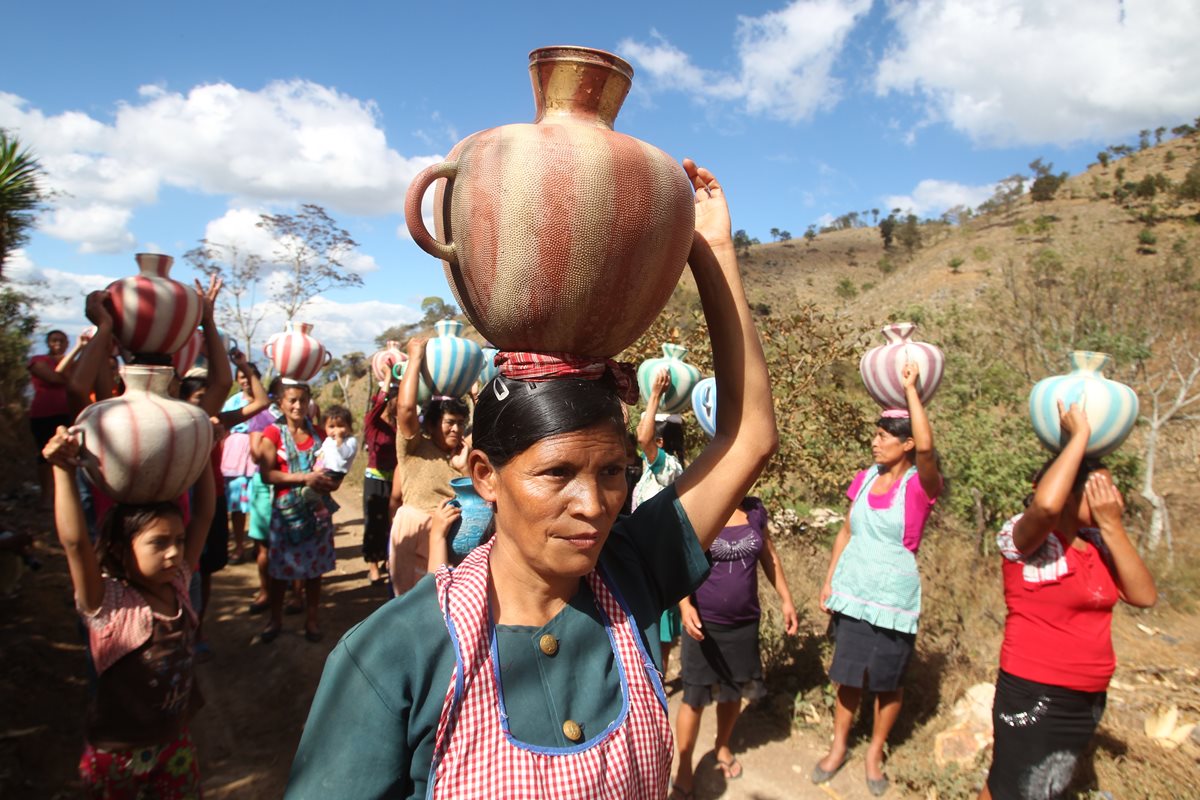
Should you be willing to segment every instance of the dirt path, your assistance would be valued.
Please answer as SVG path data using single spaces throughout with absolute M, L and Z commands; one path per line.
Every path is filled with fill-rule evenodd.
M 207 701 L 192 725 L 201 760 L 206 797 L 218 799 L 282 797 L 290 764 L 327 655 L 344 632 L 387 600 L 383 588 L 368 586 L 361 556 L 361 501 L 350 488 L 337 498 L 343 507 L 337 516 L 337 569 L 325 578 L 321 614 L 324 640 L 314 644 L 304 640 L 301 617 L 285 617 L 284 634 L 268 646 L 256 639 L 266 617 L 247 613 L 258 580 L 253 563 L 229 567 L 216 574 L 206 628 L 215 658 L 198 666 L 198 682 Z M 49 516 L 26 511 L 23 527 L 41 533 L 38 555 L 46 565 L 41 572 L 25 575 L 19 593 L 0 600 L 0 796 L 4 798 L 50 800 L 77 796 L 76 766 L 80 752 L 86 688 L 83 647 L 70 602 L 70 587 L 61 550 L 54 545 Z M 715 713 L 711 710 L 703 717 L 697 771 L 697 798 L 840 798 L 860 800 L 869 796 L 863 783 L 861 758 L 855 758 L 827 787 L 813 787 L 807 777 L 824 744 L 812 733 L 793 733 L 775 717 L 753 708 L 744 713 L 735 734 L 735 749 L 745 769 L 742 778 L 726 784 L 705 746 L 714 736 Z M 671 697 L 672 719 L 680 698 L 677 691 Z M 2 509 L 10 521 L 20 508 Z M 903 796 L 894 789 L 888 797 Z

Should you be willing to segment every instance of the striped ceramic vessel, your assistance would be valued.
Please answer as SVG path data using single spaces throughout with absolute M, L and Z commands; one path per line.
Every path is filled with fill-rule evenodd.
M 140 253 L 135 256 L 141 274 L 115 281 L 105 289 L 111 301 L 114 333 L 118 341 L 131 353 L 173 354 L 182 347 L 200 322 L 202 313 L 201 301 L 195 290 L 167 277 L 174 258 L 166 255 Z
M 427 340 L 421 378 L 433 395 L 461 397 L 469 392 L 478 377 L 483 364 L 483 352 L 481 347 L 475 342 L 460 336 L 464 324 L 455 320 L 441 320 L 434 324 L 437 336 Z
M 431 399 L 432 395 L 426 382 L 421 378 L 417 383 L 417 404 L 422 407 Z M 401 381 L 406 371 L 407 365 L 407 360 L 396 364 L 392 367 L 393 377 L 397 384 Z
M 709 377 L 701 380 L 693 388 L 691 396 L 693 412 L 701 429 L 710 439 L 714 437 L 716 428 L 717 396 L 715 377 Z
M 144 366 L 128 365 L 121 369 L 126 391 L 121 396 L 93 403 L 80 413 L 72 430 L 81 436 L 83 464 L 88 478 L 118 502 L 136 504 L 176 499 L 192 486 L 208 466 L 212 445 L 212 426 L 207 414 L 198 407 L 170 397 L 167 392 L 175 370 L 169 366 Z
M 700 379 L 700 374 L 698 369 L 682 360 L 688 349 L 678 344 L 664 343 L 662 347 L 664 357 L 648 359 L 638 367 L 637 376 L 640 393 L 644 400 L 650 397 L 655 375 L 661 369 L 668 369 L 672 382 L 660 400 L 659 411 L 666 414 L 681 413 L 690 406 L 692 389 Z
M 903 322 L 890 324 L 882 328 L 881 332 L 887 340 L 886 344 L 871 349 L 860 359 L 860 373 L 868 394 L 883 408 L 908 408 L 902 381 L 903 368 L 908 361 L 916 363 L 919 369 L 917 388 L 922 404 L 927 404 L 935 394 L 943 377 L 945 356 L 939 348 L 931 344 L 911 340 L 916 327 L 913 323 Z
M 372 374 L 376 382 L 381 385 L 386 385 L 393 374 L 393 366 L 407 360 L 407 356 L 401 349 L 401 343 L 393 340 L 387 340 L 384 348 L 372 355 L 370 363 Z
M 307 382 L 317 375 L 332 359 L 332 355 L 310 334 L 314 325 L 306 323 L 295 323 L 290 321 L 285 324 L 285 331 L 271 336 L 264 348 L 264 353 L 280 376 L 300 382 Z
M 1103 371 L 1112 361 L 1108 354 L 1090 351 L 1073 351 L 1070 356 L 1071 371 L 1063 375 L 1048 377 L 1035 384 L 1029 398 L 1030 415 L 1034 431 L 1043 445 L 1056 453 L 1064 446 L 1057 403 L 1060 399 L 1065 406 L 1082 401 L 1091 431 L 1086 450 L 1087 456 L 1102 457 L 1116 450 L 1131 432 L 1139 413 L 1139 403 L 1136 393 L 1128 386 L 1104 377 Z
M 221 352 L 227 355 L 233 350 L 238 348 L 237 340 L 218 328 L 217 333 L 221 343 Z M 203 350 L 195 361 L 195 366 L 208 369 L 209 365 L 208 359 Z M 203 335 L 203 326 L 200 333 Z
M 481 368 L 478 379 L 479 382 L 483 387 L 499 374 L 499 370 L 494 363 L 495 356 L 498 354 L 499 350 L 490 346 L 485 346 L 482 348 L 483 356 L 483 365 Z
M 611 129 L 632 81 L 632 67 L 617 56 L 602 51 L 573 47 L 548 47 L 531 52 L 529 62 L 536 112 L 533 124 L 512 124 L 477 132 L 454 146 L 445 162 L 429 167 L 413 179 L 406 196 L 405 217 L 414 242 L 441 261 L 456 301 L 478 332 L 503 351 L 560 351 L 589 356 L 613 356 L 635 341 L 659 314 L 676 285 L 690 251 L 694 228 L 694 191 L 681 166 L 662 150 Z M 428 186 L 439 179 L 433 203 L 436 238 L 425 227 L 420 208 Z
M 173 354 L 172 363 L 177 374 L 182 377 L 196 365 L 204 344 L 204 336 L 200 330 L 195 330 L 182 347 Z

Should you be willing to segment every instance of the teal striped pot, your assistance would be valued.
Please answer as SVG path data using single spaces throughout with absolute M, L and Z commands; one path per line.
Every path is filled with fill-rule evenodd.
M 1108 354 L 1090 351 L 1075 351 L 1070 354 L 1071 371 L 1063 375 L 1048 377 L 1035 384 L 1029 398 L 1030 415 L 1034 431 L 1043 445 L 1052 451 L 1059 452 L 1064 444 L 1057 405 L 1060 399 L 1065 406 L 1082 402 L 1091 430 L 1086 452 L 1090 457 L 1102 457 L 1116 450 L 1129 435 L 1137 419 L 1139 408 L 1138 395 L 1128 386 L 1104 377 L 1103 371 L 1112 361 Z
M 438 335 L 426 343 L 421 377 L 433 394 L 458 398 L 467 394 L 478 377 L 483 364 L 483 352 L 478 344 L 459 335 L 463 329 L 463 323 L 453 320 L 441 320 L 434 324 Z
M 640 393 L 643 399 L 649 399 L 654 379 L 659 369 L 665 368 L 670 372 L 671 384 L 660 400 L 659 412 L 670 414 L 683 412 L 690 407 L 692 389 L 700 379 L 700 374 L 698 369 L 682 360 L 687 352 L 687 348 L 674 343 L 663 343 L 662 348 L 664 354 L 662 358 L 647 359 L 638 367 L 637 374 Z
M 498 354 L 499 350 L 490 346 L 486 346 L 482 348 L 483 356 L 483 365 L 480 370 L 478 380 L 482 386 L 486 386 L 494 377 L 499 374 L 499 370 L 494 364 L 494 358 Z
M 709 377 L 701 380 L 696 384 L 692 392 L 692 407 L 699 425 L 702 430 L 710 439 L 714 437 L 716 428 L 717 396 L 715 377 Z

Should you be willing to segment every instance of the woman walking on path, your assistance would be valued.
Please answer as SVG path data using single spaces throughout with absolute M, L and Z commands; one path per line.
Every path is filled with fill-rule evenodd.
M 396 436 L 396 410 L 399 385 L 390 378 L 387 391 L 379 394 L 365 417 L 363 427 L 363 444 L 366 455 L 366 464 L 363 486 L 363 518 L 364 524 L 362 554 L 368 566 L 368 579 L 373 585 L 381 580 L 381 568 L 386 566 L 388 538 L 391 522 L 389 505 L 397 463 Z
M 50 465 L 42 455 L 42 450 L 53 436 L 58 427 L 70 425 L 66 386 L 68 377 L 57 369 L 64 357 L 69 341 L 67 335 L 62 330 L 52 330 L 46 336 L 47 353 L 33 356 L 28 364 L 33 395 L 28 414 L 37 452 L 38 474 L 42 510 L 52 509 L 54 485 Z
M 255 365 L 247 360 L 245 354 L 235 349 L 230 356 L 236 364 L 236 378 L 240 391 L 230 396 L 221 407 L 221 419 L 230 432 L 223 442 L 221 465 L 227 508 L 234 545 L 231 563 L 240 564 L 244 561 L 247 518 L 250 508 L 250 481 L 258 468 L 251 448 L 249 420 L 269 405 L 269 397 L 261 382 L 261 373 Z
M 889 787 L 882 770 L 886 740 L 900 712 L 903 694 L 902 680 L 913 651 L 921 605 L 921 585 L 915 557 L 930 512 L 942 488 L 932 431 L 917 390 L 918 367 L 910 362 L 903 367 L 902 378 L 908 408 L 883 411 L 871 444 L 875 465 L 858 473 L 847 492 L 852 507 L 834 542 L 829 570 L 820 597 L 821 608 L 831 614 L 835 646 L 829 679 L 837 685 L 833 741 L 827 755 L 818 762 L 811 775 L 813 783 L 825 783 L 843 766 L 848 754 L 850 729 L 864 690 L 875 693 L 874 725 L 865 760 L 866 781 L 871 794 L 879 796 Z
M 1151 607 L 1158 599 L 1154 581 L 1127 535 L 1122 522 L 1124 504 L 1108 470 L 1097 460 L 1084 457 L 1091 430 L 1086 415 L 1078 404 L 1066 409 L 1059 402 L 1060 425 L 1068 440 L 1062 452 L 1048 462 L 1035 480 L 1034 492 L 1025 512 L 1007 521 L 998 536 L 1007 613 L 993 711 L 994 757 L 980 800 L 1026 800 L 1064 797 L 1078 760 L 1090 742 L 1105 709 L 1107 688 L 1116 664 L 1111 635 L 1112 609 L 1120 598 L 1134 607 Z
M 708 551 L 713 571 L 692 597 L 679 601 L 685 635 L 682 648 L 683 699 L 678 712 L 676 726 L 679 761 L 673 786 L 673 800 L 694 800 L 694 753 L 704 707 L 716 700 L 717 728 L 714 746 L 714 757 L 726 780 L 736 780 L 742 776 L 742 766 L 728 746 L 744 700 L 754 701 L 766 695 L 759 649 L 760 612 L 757 575 L 759 566 L 779 596 L 785 634 L 792 637 L 798 631 L 798 619 L 780 559 L 767 531 L 767 511 L 758 498 L 746 497 L 734 512 Z

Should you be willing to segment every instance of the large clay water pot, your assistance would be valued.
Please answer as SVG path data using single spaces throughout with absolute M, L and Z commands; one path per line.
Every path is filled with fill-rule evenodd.
M 233 349 L 234 350 L 238 348 L 237 340 L 218 328 L 217 334 L 221 344 L 221 351 L 227 358 Z M 195 361 L 195 366 L 209 369 L 209 359 L 202 351 Z M 201 333 L 203 339 L 203 327 Z
M 172 364 L 177 374 L 182 377 L 197 364 L 201 352 L 204 344 L 204 336 L 200 330 L 194 330 L 192 336 L 186 340 L 183 346 L 172 355 Z
M 681 345 L 666 342 L 662 346 L 664 357 L 648 359 L 638 367 L 637 374 L 639 389 L 643 399 L 649 399 L 655 376 L 660 369 L 667 369 L 670 374 L 671 384 L 661 397 L 659 407 L 660 413 L 670 414 L 684 412 L 690 405 L 693 388 L 700 379 L 700 374 L 698 369 L 682 360 L 688 349 Z
M 1034 430 L 1043 445 L 1054 452 L 1062 450 L 1063 442 L 1057 403 L 1060 399 L 1065 406 L 1082 401 L 1091 431 L 1086 450 L 1087 456 L 1102 457 L 1116 450 L 1129 435 L 1137 419 L 1139 408 L 1138 396 L 1129 386 L 1105 377 L 1103 373 L 1112 360 L 1108 354 L 1090 351 L 1074 351 L 1069 356 L 1071 371 L 1066 374 L 1045 378 L 1035 384 L 1029 398 L 1030 415 Z
M 708 377 L 697 382 L 691 393 L 692 408 L 701 429 L 710 439 L 714 437 L 716 428 L 717 398 L 716 382 L 714 377 Z
M 534 50 L 528 58 L 536 109 L 533 124 L 510 124 L 475 133 L 454 146 L 445 162 L 427 168 L 413 179 L 406 196 L 405 219 L 416 244 L 441 260 L 455 300 L 477 330 L 503 351 L 565 351 L 576 355 L 613 356 L 635 341 L 660 313 L 680 277 L 694 237 L 694 191 L 679 163 L 657 148 L 611 129 L 634 75 L 629 63 L 610 53 L 580 47 L 551 47 Z M 421 213 L 422 198 L 429 185 L 439 179 L 433 206 L 437 239 L 427 231 Z
M 907 404 L 902 379 L 902 371 L 907 362 L 914 362 L 919 368 L 917 387 L 922 404 L 927 404 L 937 391 L 943 376 L 945 358 L 943 352 L 934 345 L 912 340 L 917 325 L 907 322 L 885 325 L 881 330 L 887 342 L 869 350 L 860 360 L 860 373 L 868 394 L 883 408 L 906 408 Z
M 450 502 L 462 509 L 462 515 L 449 532 L 451 539 L 451 550 L 460 558 L 464 557 L 482 542 L 492 521 L 493 513 L 487 502 L 476 492 L 471 478 L 467 477 L 452 478 L 449 483 L 456 495 Z
M 377 384 L 384 385 L 389 381 L 393 373 L 394 366 L 407 360 L 407 355 L 401 348 L 401 343 L 393 340 L 387 340 L 384 348 L 372 355 L 370 362 L 371 372 Z
M 120 279 L 110 284 L 106 290 L 112 305 L 113 331 L 117 340 L 131 353 L 173 354 L 181 348 L 200 323 L 202 312 L 201 300 L 195 290 L 167 277 L 174 258 L 166 255 L 140 253 L 135 256 L 140 271 L 139 275 Z
M 77 418 L 73 430 L 81 434 L 83 464 L 89 479 L 117 502 L 137 504 L 176 499 L 195 483 L 203 470 L 209 468 L 213 433 L 208 415 L 198 407 L 170 397 L 168 391 L 174 372 L 173 367 L 128 365 L 121 369 L 126 391 L 120 396 L 89 405 Z
M 290 321 L 285 324 L 285 331 L 271 336 L 264 347 L 264 353 L 280 376 L 300 382 L 306 382 L 312 379 L 332 360 L 332 356 L 315 337 L 310 335 L 314 325 L 306 323 L 295 323 Z
M 421 378 L 434 395 L 460 397 L 468 393 L 478 376 L 483 365 L 483 349 L 476 343 L 459 335 L 463 329 L 463 324 L 455 320 L 441 320 L 434 324 L 437 335 L 426 342 Z
M 482 348 L 483 358 L 483 365 L 481 368 L 478 379 L 479 383 L 484 386 L 499 374 L 499 368 L 495 366 L 494 360 L 499 350 L 490 346 L 485 346 Z

